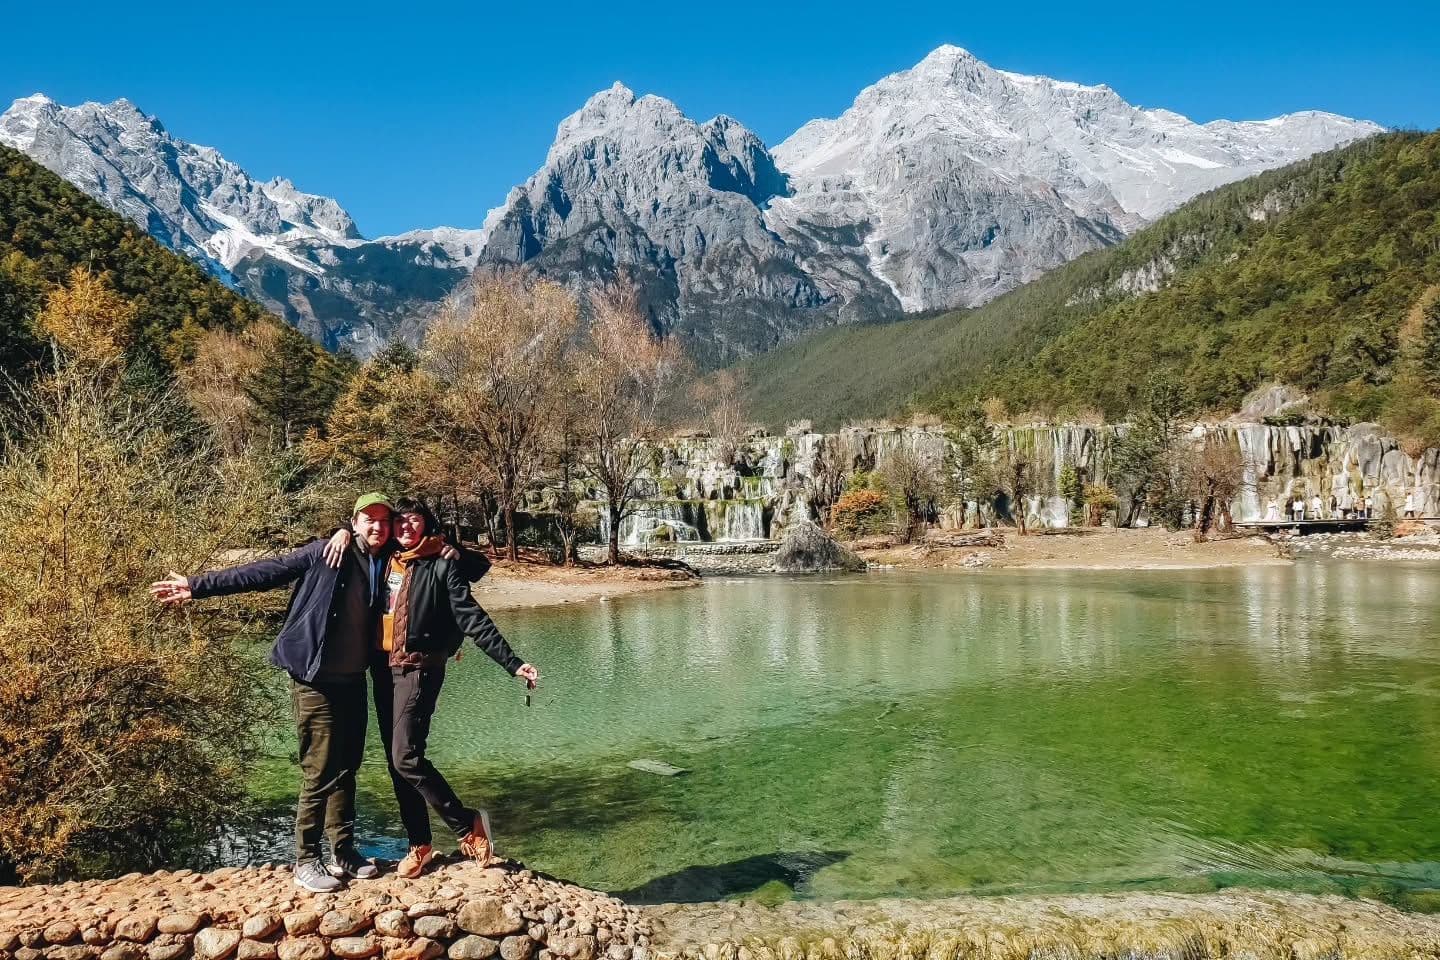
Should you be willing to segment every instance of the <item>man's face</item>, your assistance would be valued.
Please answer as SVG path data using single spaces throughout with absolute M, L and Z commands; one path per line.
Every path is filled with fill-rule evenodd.
M 420 543 L 424 535 L 425 529 L 425 518 L 421 513 L 405 512 L 397 515 L 394 522 L 395 536 L 400 545 L 407 550 L 413 548 Z
M 352 518 L 352 526 L 357 537 L 371 550 L 377 550 L 384 545 L 391 535 L 391 513 L 390 508 L 378 504 L 367 507 Z

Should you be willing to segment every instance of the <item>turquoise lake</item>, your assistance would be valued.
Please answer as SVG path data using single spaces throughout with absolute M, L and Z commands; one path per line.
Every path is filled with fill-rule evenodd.
M 499 851 L 546 872 L 641 901 L 866 897 L 1153 888 L 1197 891 L 1239 885 L 1412 898 L 1440 885 L 1440 569 L 1419 565 L 1328 563 L 1207 571 L 878 572 L 841 578 L 708 580 L 696 588 L 558 608 L 497 613 L 496 619 L 519 653 L 539 665 L 545 678 L 528 709 L 521 688 L 473 648 L 451 669 L 431 738 L 431 755 L 466 800 L 490 809 Z M 369 852 L 398 858 L 404 846 L 373 724 L 361 786 L 361 833 Z M 296 776 L 286 757 L 276 757 L 256 783 L 282 825 Z M 666 761 L 689 772 L 668 778 L 627 767 L 638 758 Z M 286 858 L 289 837 L 254 838 L 263 855 Z

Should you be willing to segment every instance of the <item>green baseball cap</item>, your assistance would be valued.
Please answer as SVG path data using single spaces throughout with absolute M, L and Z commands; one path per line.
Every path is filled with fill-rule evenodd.
M 372 492 L 360 496 L 356 501 L 352 515 L 359 514 L 370 506 L 380 505 L 385 507 L 393 513 L 394 509 L 393 504 L 387 496 L 378 492 Z

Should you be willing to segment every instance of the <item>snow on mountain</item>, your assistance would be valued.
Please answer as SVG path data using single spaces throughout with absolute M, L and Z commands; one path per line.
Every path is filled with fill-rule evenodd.
M 773 150 L 776 161 L 788 177 L 793 194 L 772 204 L 766 221 L 779 231 L 841 221 L 869 224 L 866 246 L 871 270 L 885 279 L 908 310 L 979 304 L 1088 249 L 1117 239 L 1204 191 L 1381 131 L 1375 124 L 1317 112 L 1297 113 L 1267 121 L 1195 123 L 1171 111 L 1137 109 L 1109 88 L 996 70 L 956 46 L 941 46 L 913 68 L 886 77 L 862 91 L 840 118 L 811 120 Z
M 18 100 L 0 117 L 0 142 L 22 151 L 138 225 L 174 250 L 187 254 L 330 347 L 370 354 L 415 314 L 426 311 L 472 269 L 483 238 L 478 232 L 441 228 L 373 241 L 365 241 L 349 213 L 334 199 L 304 192 L 283 177 L 261 182 L 213 149 L 173 137 L 162 124 L 127 100 L 66 107 L 38 94 Z
M 126 100 L 66 108 L 39 94 L 19 100 L 0 117 L 0 142 L 18 148 L 327 344 L 367 355 L 392 336 L 417 337 L 432 308 L 470 273 L 522 266 L 581 288 L 624 278 L 637 285 L 656 328 L 680 336 L 703 363 L 726 362 L 826 324 L 983 303 L 1089 250 L 1112 243 L 1205 190 L 1381 131 L 1375 124 L 1312 110 L 1260 121 L 1196 123 L 1172 111 L 1133 107 L 1111 89 L 993 69 L 956 46 L 942 46 L 913 67 L 866 87 L 839 117 L 809 121 L 772 151 L 747 127 L 726 115 L 697 123 L 664 97 L 638 95 L 617 82 L 561 121 L 542 167 L 472 230 L 442 227 L 366 240 L 336 200 L 302 192 L 288 179 L 257 181 L 214 149 L 183 142 Z

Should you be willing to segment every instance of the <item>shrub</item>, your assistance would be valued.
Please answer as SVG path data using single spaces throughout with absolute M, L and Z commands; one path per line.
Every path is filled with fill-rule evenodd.
M 1117 508 L 1119 501 L 1115 492 L 1108 486 L 1101 484 L 1092 484 L 1085 487 L 1085 502 L 1088 509 L 1088 523 L 1092 526 L 1100 526 L 1108 512 Z
M 860 489 L 843 493 L 831 510 L 831 522 L 833 531 L 839 539 L 852 540 L 860 537 L 888 532 L 891 520 L 891 509 L 886 497 L 876 490 Z
M 75 277 L 68 294 L 53 298 L 40 320 L 68 355 L 15 414 L 18 426 L 0 466 L 0 617 L 0 788 L 0 874 L 33 880 L 152 867 L 214 834 L 243 810 L 247 767 L 257 753 L 268 701 L 260 663 L 233 641 L 258 633 L 262 620 L 231 603 L 223 611 L 163 611 L 147 595 L 148 584 L 169 569 L 192 570 L 213 562 L 219 548 L 248 545 L 270 519 L 287 511 L 254 465 L 216 459 L 192 412 L 171 394 L 129 395 L 123 381 L 123 353 L 112 322 L 127 306 L 89 277 Z
M 1059 493 L 1068 503 L 1077 508 L 1083 505 L 1084 501 L 1085 487 L 1082 477 L 1073 464 L 1066 463 L 1061 469 L 1057 484 Z

